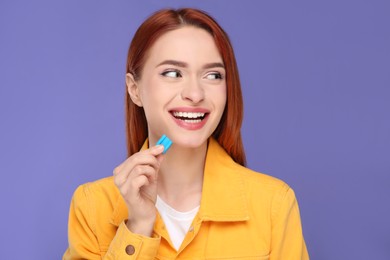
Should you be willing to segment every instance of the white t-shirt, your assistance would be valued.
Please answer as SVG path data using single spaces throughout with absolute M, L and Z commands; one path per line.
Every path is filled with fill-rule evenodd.
M 176 250 L 180 248 L 186 234 L 187 233 L 192 222 L 199 209 L 199 206 L 189 211 L 185 212 L 180 212 L 171 207 L 167 204 L 158 196 L 157 197 L 156 207 L 160 214 L 164 222 L 171 240 Z

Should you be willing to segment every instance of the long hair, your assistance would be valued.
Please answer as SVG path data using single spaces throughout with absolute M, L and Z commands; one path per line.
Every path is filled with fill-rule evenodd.
M 148 52 L 157 39 L 167 32 L 186 26 L 192 26 L 203 29 L 210 33 L 213 38 L 225 65 L 226 75 L 227 102 L 222 116 L 218 126 L 212 135 L 233 159 L 236 162 L 242 165 L 246 165 L 246 160 L 241 135 L 241 128 L 243 116 L 243 103 L 238 70 L 233 50 L 228 36 L 213 18 L 204 12 L 196 9 L 186 8 L 174 10 L 172 9 L 160 10 L 152 15 L 139 27 L 134 36 L 129 48 L 127 60 L 126 73 L 131 73 L 136 81 L 142 77 L 142 70 L 146 60 Z M 126 105 L 125 109 L 126 117 L 127 150 L 129 156 L 139 151 L 148 135 L 147 122 L 143 108 L 133 104 L 126 87 L 126 92 L 125 97 Z

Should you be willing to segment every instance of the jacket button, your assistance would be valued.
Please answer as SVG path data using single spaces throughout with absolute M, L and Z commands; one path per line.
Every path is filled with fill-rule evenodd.
M 133 255 L 135 253 L 135 249 L 133 245 L 127 245 L 125 250 L 128 255 Z

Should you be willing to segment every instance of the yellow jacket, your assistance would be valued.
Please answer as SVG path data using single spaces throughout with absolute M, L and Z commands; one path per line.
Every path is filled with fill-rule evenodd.
M 252 171 L 235 163 L 214 139 L 210 139 L 206 160 L 201 205 L 198 213 L 178 252 L 172 247 L 169 236 L 159 215 L 157 215 L 153 237 L 146 237 L 130 232 L 124 223 L 127 218 L 127 207 L 111 177 L 106 178 L 80 186 L 75 192 L 70 207 L 68 236 L 69 240 L 69 246 L 62 259 L 236 259 L 271 259 L 290 260 L 309 259 L 302 232 L 298 205 L 293 190 L 282 181 L 266 175 Z

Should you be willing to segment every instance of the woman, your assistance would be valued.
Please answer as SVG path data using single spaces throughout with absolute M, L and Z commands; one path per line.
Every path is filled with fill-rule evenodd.
M 202 11 L 192 9 L 160 10 L 147 19 L 140 27 L 133 38 L 128 54 L 126 80 L 126 101 L 128 152 L 129 158 L 114 170 L 114 176 L 80 186 L 75 192 L 70 209 L 69 224 L 69 247 L 63 259 L 277 259 L 309 259 L 302 233 L 298 207 L 293 191 L 281 180 L 245 169 L 245 157 L 240 132 L 243 110 L 241 90 L 234 54 L 227 35 L 213 19 Z M 155 144 L 164 133 L 174 142 L 167 154 L 162 154 L 165 147 Z

